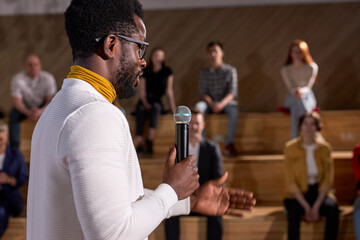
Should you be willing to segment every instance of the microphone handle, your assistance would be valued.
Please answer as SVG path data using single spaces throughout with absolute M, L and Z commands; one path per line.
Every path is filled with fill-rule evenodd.
M 176 154 L 176 158 L 175 162 L 177 163 L 186 158 L 189 154 L 189 124 L 187 123 L 179 123 L 181 124 L 176 124 L 176 148 L 177 152 Z

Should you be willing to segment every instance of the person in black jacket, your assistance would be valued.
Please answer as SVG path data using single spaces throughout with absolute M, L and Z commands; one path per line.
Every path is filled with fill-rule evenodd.
M 8 145 L 8 126 L 4 122 L 0 121 L 0 239 L 2 235 L 3 235 L 7 228 L 10 215 L 15 216 L 19 215 L 21 213 L 23 206 L 23 201 L 19 187 L 25 184 L 28 178 L 28 173 L 23 156 L 21 154 L 18 150 Z
M 220 149 L 218 144 L 203 137 L 202 133 L 205 127 L 204 113 L 198 109 L 196 108 L 191 110 L 192 114 L 190 123 L 189 124 L 189 154 L 197 156 L 197 162 L 194 164 L 198 167 L 199 181 L 200 185 L 204 184 L 206 181 L 216 179 L 222 176 L 224 171 L 222 158 Z M 207 216 L 207 240 L 220 240 L 222 237 L 222 216 Z M 176 240 L 180 239 L 179 222 L 179 217 L 171 217 L 165 221 L 165 226 L 166 240 Z M 190 215 L 199 215 L 191 213 Z

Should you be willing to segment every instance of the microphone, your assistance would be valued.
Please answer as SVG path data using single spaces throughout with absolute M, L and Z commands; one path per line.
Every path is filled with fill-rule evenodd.
M 175 132 L 176 136 L 176 151 L 177 149 L 175 162 L 177 163 L 186 158 L 189 154 L 188 149 L 189 151 L 189 123 L 191 119 L 191 112 L 189 108 L 185 106 L 178 106 L 175 110 L 175 112 L 173 116 L 176 124 L 176 128 Z

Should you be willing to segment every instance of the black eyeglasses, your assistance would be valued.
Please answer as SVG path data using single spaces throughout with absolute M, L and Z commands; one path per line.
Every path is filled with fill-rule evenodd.
M 138 54 L 139 60 L 142 60 L 144 57 L 146 53 L 147 49 L 149 45 L 149 43 L 142 41 L 129 37 L 121 35 L 114 35 L 120 38 L 130 42 L 136 43 L 138 46 Z M 97 38 L 96 37 L 95 41 L 100 42 L 100 40 L 103 38 L 101 37 Z

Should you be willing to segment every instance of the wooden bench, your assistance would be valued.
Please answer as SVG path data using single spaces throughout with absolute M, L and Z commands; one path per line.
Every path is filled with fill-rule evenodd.
M 286 239 L 286 230 L 287 222 L 285 216 L 283 207 L 279 206 L 272 207 L 269 206 L 265 207 L 257 207 L 250 213 L 245 213 L 243 218 L 223 216 L 223 240 L 261 240 L 265 239 L 272 240 Z M 188 216 L 180 218 L 181 239 L 184 240 L 190 239 L 195 240 L 205 239 L 206 233 L 206 218 L 202 217 L 191 217 Z M 355 240 L 352 218 L 352 206 L 340 206 L 341 212 L 339 232 L 339 240 Z M 9 227 L 2 239 L 5 240 L 26 240 L 26 218 L 11 218 Z M 310 224 L 303 222 L 301 224 L 301 239 L 312 240 L 323 240 L 324 226 L 325 221 L 323 219 L 320 223 Z M 149 235 L 149 240 L 165 240 L 164 227 L 164 223 L 162 223 Z
M 281 152 L 290 132 L 290 120 L 288 116 L 277 113 L 244 113 L 240 115 L 235 144 L 245 154 L 236 158 L 224 158 L 225 169 L 229 172 L 228 186 L 241 188 L 253 191 L 258 201 L 255 211 L 242 219 L 228 217 L 224 218 L 224 239 L 285 239 L 286 223 L 282 203 L 284 184 L 283 167 L 283 156 Z M 332 145 L 334 150 L 333 155 L 335 163 L 335 189 L 340 204 L 347 206 L 347 215 L 342 214 L 341 227 L 342 236 L 338 239 L 354 239 L 353 235 L 350 206 L 355 197 L 355 183 L 352 176 L 351 159 L 353 146 L 360 141 L 360 130 L 358 124 L 360 116 L 360 111 L 331 111 L 322 113 L 325 125 L 323 135 Z M 152 158 L 140 157 L 141 168 L 145 187 L 153 189 L 160 184 L 164 164 L 169 145 L 174 142 L 174 122 L 171 115 L 160 116 L 160 121 L 157 130 L 154 148 L 155 154 Z M 207 115 L 207 136 L 216 140 L 223 146 L 223 140 L 226 134 L 227 117 L 223 115 Z M 194 239 L 205 234 L 205 218 L 186 217 L 181 219 L 184 226 L 185 232 L 182 239 Z M 20 149 L 24 155 L 25 159 L 29 164 L 30 158 L 31 138 L 35 123 L 27 120 L 21 123 L 21 142 Z M 304 223 L 301 230 L 303 235 L 308 237 L 302 239 L 322 239 L 323 223 L 315 224 L 308 224 Z M 13 218 L 7 234 L 11 234 L 12 230 L 26 226 L 26 218 Z M 163 225 L 160 225 L 148 239 L 164 239 L 163 232 Z M 135 121 L 133 117 L 129 117 L 130 128 L 133 132 L 135 128 Z M 27 185 L 21 189 L 26 202 Z M 7 239 L 21 239 L 16 237 Z
M 19 217 L 13 218 L 11 217 L 9 221 L 9 225 L 7 230 L 2 238 L 2 240 L 26 240 L 26 218 L 24 217 Z
M 223 217 L 223 240 L 264 240 L 283 240 L 287 239 L 287 222 L 283 207 L 278 206 L 276 207 L 256 207 L 252 213 L 245 213 L 244 217 L 242 218 L 226 216 Z M 181 240 L 185 240 L 189 239 L 196 240 L 206 239 L 206 217 L 193 217 L 187 216 L 180 218 L 180 224 Z M 342 206 L 341 209 L 340 223 L 338 240 L 355 240 L 352 219 L 352 206 Z M 306 240 L 322 240 L 324 235 L 325 221 L 323 218 L 321 222 L 311 224 L 304 222 L 301 223 L 301 239 Z M 149 236 L 149 240 L 165 240 L 164 222 Z
M 239 118 L 235 141 L 236 148 L 240 150 L 242 154 L 277 154 L 282 153 L 284 145 L 289 139 L 290 133 L 290 117 L 281 113 L 276 112 L 272 113 L 240 113 Z M 326 140 L 330 143 L 335 151 L 351 151 L 355 145 L 360 142 L 360 111 L 356 110 L 346 111 L 325 111 L 321 113 L 324 124 L 322 134 Z M 161 115 L 157 129 L 154 144 L 154 153 L 167 153 L 169 145 L 175 141 L 175 125 L 171 114 Z M 223 149 L 227 130 L 227 116 L 223 114 L 212 114 L 207 116 L 206 129 L 207 138 L 217 141 Z M 30 120 L 26 120 L 21 123 L 21 140 L 20 149 L 24 156 L 26 161 L 30 160 L 31 139 L 32 133 L 36 123 Z M 133 135 L 135 134 L 136 122 L 134 116 L 128 116 L 129 125 Z
M 224 164 L 225 170 L 229 172 L 229 176 L 226 184 L 231 187 L 235 187 L 245 189 L 252 191 L 257 199 L 257 204 L 264 206 L 281 206 L 285 187 L 284 182 L 284 172 L 283 155 L 278 155 L 254 155 L 240 156 L 236 158 L 224 158 Z M 340 204 L 351 205 L 355 197 L 356 184 L 353 176 L 351 162 L 352 153 L 349 151 L 341 152 L 333 152 L 334 164 L 335 172 L 334 187 L 336 191 L 336 195 Z M 144 186 L 151 189 L 155 188 L 162 182 L 162 172 L 167 155 L 157 155 L 152 158 L 140 158 L 140 162 Z
M 290 117 L 281 113 L 276 112 L 274 113 L 240 113 L 235 140 L 235 144 L 238 150 L 245 154 L 267 154 L 282 153 L 284 145 L 289 139 L 290 135 Z M 335 151 L 343 151 L 352 150 L 355 145 L 360 142 L 360 111 L 356 110 L 352 111 L 325 111 L 321 113 L 324 123 L 324 127 L 321 133 L 324 137 L 332 146 Z M 154 153 L 166 153 L 169 145 L 175 141 L 175 125 L 171 115 L 161 115 L 156 133 L 154 144 Z M 206 134 L 208 138 L 217 141 L 223 150 L 227 131 L 227 116 L 223 114 L 211 114 L 206 116 Z M 136 122 L 134 116 L 129 116 L 129 123 L 132 133 L 135 134 Z

